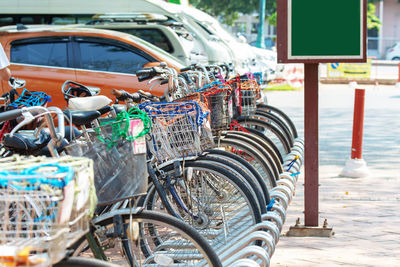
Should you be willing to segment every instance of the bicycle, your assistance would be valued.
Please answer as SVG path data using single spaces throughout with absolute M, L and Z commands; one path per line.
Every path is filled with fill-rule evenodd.
M 168 252 L 166 246 L 162 247 L 165 249 L 154 253 L 159 256 L 155 258 L 147 259 L 149 263 L 165 259 L 174 261 L 175 254 L 173 252 L 177 250 L 176 244 L 186 245 L 179 251 L 183 252 L 185 247 L 190 249 L 196 257 L 192 257 L 186 258 L 187 262 L 197 262 L 203 266 L 207 265 L 212 266 L 221 266 L 219 259 L 208 243 L 192 228 L 177 219 L 167 215 L 154 212 L 149 212 L 135 206 L 131 206 L 124 209 L 114 210 L 97 214 L 93 222 L 90 234 L 86 236 L 90 241 L 93 248 L 97 248 L 97 252 L 103 248 L 94 242 L 93 235 L 100 229 L 111 229 L 112 235 L 106 235 L 107 239 L 115 238 L 122 241 L 121 242 L 126 251 L 134 252 L 142 254 L 141 249 L 133 250 L 129 248 L 134 244 L 129 244 L 130 241 L 126 239 L 126 233 L 137 236 L 137 232 L 133 231 L 127 231 L 122 229 L 133 229 L 135 224 L 139 223 L 139 229 L 149 229 L 148 224 L 155 230 L 160 225 L 163 230 L 162 234 L 172 233 L 175 241 Z M 49 149 L 53 154 L 57 158 L 57 151 L 54 146 L 61 138 L 63 134 L 63 113 L 57 109 L 53 108 L 43 109 L 45 108 L 32 107 L 0 113 L 0 121 L 13 119 L 23 114 L 27 114 L 30 111 L 42 112 L 48 118 L 50 118 L 47 110 L 54 110 L 59 115 L 58 120 L 58 132 L 51 121 L 48 125 L 53 142 L 48 143 Z M 147 248 L 155 249 L 160 243 L 151 243 L 150 240 L 163 240 L 159 237 L 155 237 L 150 235 L 146 236 L 142 234 L 138 237 L 143 237 L 139 243 L 140 245 L 145 239 L 148 244 Z M 142 256 L 135 258 L 129 258 L 133 267 L 135 261 L 139 261 L 146 258 Z M 117 231 L 117 226 L 116 218 L 120 219 L 121 224 L 118 223 L 120 232 Z M 172 241 L 168 235 L 163 236 Z M 79 248 L 76 244 L 72 249 Z M 179 262 L 186 259 L 179 258 Z M 147 227 L 142 226 L 147 223 Z M 166 245 L 166 241 L 162 244 Z M 131 203 L 131 201 L 125 201 Z

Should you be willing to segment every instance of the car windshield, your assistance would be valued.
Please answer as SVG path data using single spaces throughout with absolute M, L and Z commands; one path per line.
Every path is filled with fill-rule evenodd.
M 130 35 L 125 38 L 128 38 L 144 47 L 149 48 L 150 48 L 155 55 L 159 57 L 164 59 L 175 66 L 175 67 L 182 68 L 184 67 L 184 65 L 182 61 L 181 61 L 177 58 L 171 55 L 167 52 L 159 48 L 144 40 L 134 36 Z

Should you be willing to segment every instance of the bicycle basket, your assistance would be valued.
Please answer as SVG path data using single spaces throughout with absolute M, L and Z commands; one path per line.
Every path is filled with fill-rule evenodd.
M 86 234 L 89 230 L 89 222 L 93 216 L 97 201 L 94 184 L 93 173 L 93 163 L 90 159 L 84 158 L 79 158 L 66 156 L 54 159 L 55 158 L 37 157 L 27 157 L 13 156 L 0 160 L 0 165 L 3 170 L 11 170 L 25 173 L 33 166 L 42 166 L 50 164 L 61 164 L 61 166 L 67 166 L 73 168 L 73 182 L 74 186 L 68 187 L 64 191 L 64 195 L 68 196 L 64 198 L 64 202 L 69 204 L 70 209 L 66 209 L 67 205 L 63 203 L 63 220 L 67 221 L 69 230 L 67 239 L 66 247 L 69 247 Z M 73 197 L 73 203 L 71 209 L 71 197 Z
M 76 156 L 83 156 L 92 159 L 94 163 L 94 172 L 96 192 L 99 206 L 107 205 L 136 196 L 144 194 L 147 192 L 146 144 L 144 137 L 144 121 L 138 117 L 130 116 L 125 113 L 114 120 L 101 123 L 102 125 L 96 129 L 97 137 L 90 142 L 80 139 L 68 145 L 66 150 L 69 155 Z M 141 116 L 146 115 L 141 112 Z
M 0 256 L 0 262 L 7 265 L 7 261 L 16 262 L 20 265 L 33 265 L 45 262 L 48 264 L 54 263 L 65 257 L 66 244 L 65 240 L 69 231 L 68 222 L 70 216 L 73 203 L 74 193 L 74 188 L 73 171 L 71 167 L 54 164 L 41 164 L 20 170 L 5 170 L 3 167 L 0 173 L 0 207 L 2 224 L 0 226 L 0 244 L 6 247 L 8 250 Z
M 250 116 L 255 114 L 256 108 L 257 100 L 260 96 L 260 88 L 258 84 L 254 79 L 250 79 L 247 74 L 239 77 L 237 77 L 227 82 L 232 88 L 234 93 L 234 102 L 233 100 L 234 106 L 234 113 L 233 117 L 235 118 L 241 116 Z
M 143 103 L 139 107 L 146 112 L 152 120 L 151 139 L 148 143 L 149 148 L 151 153 L 156 157 L 158 161 L 162 162 L 182 157 L 198 155 L 202 153 L 203 149 L 201 144 L 202 126 L 209 113 L 204 113 L 199 104 L 193 101 L 186 102 Z
M 231 91 L 232 91 L 229 85 L 219 85 L 215 87 L 201 91 L 201 94 L 207 99 L 208 107 L 211 113 L 210 115 L 211 119 L 210 120 L 211 128 L 214 133 L 222 130 L 226 130 L 231 120 L 233 115 L 233 111 Z
M 257 107 L 256 108 L 257 103 L 256 102 L 260 95 L 260 88 L 256 80 L 248 80 L 246 81 L 240 82 L 239 91 L 240 89 L 240 98 L 239 111 L 242 116 L 249 116 L 254 115 Z
M 208 114 L 208 115 L 204 117 L 203 122 L 200 126 L 201 127 L 200 144 L 203 150 L 205 150 L 214 147 L 215 145 L 214 141 L 211 127 L 210 122 L 210 112 L 208 108 L 208 103 L 206 98 L 202 96 L 199 92 L 195 92 L 197 93 L 192 93 L 176 100 L 173 102 L 181 102 L 194 101 L 199 105 L 201 109 L 203 114 Z
M 36 92 L 31 92 L 24 88 L 22 93 L 16 100 L 9 104 L 10 107 L 17 108 L 22 106 L 26 107 L 35 106 L 41 106 L 46 104 L 46 103 L 51 101 L 51 97 L 45 93 L 40 91 Z

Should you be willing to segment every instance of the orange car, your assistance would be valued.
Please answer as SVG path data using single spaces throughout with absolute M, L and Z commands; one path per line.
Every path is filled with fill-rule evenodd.
M 10 68 L 13 77 L 26 80 L 26 89 L 34 91 L 44 91 L 52 97 L 52 106 L 65 107 L 66 103 L 61 92 L 62 85 L 67 79 L 83 84 L 96 91 L 101 90 L 100 94 L 104 94 L 112 99 L 111 89 L 123 89 L 129 92 L 134 92 L 140 89 L 147 91 L 151 89 L 153 94 L 161 96 L 166 87 L 157 85 L 153 86 L 145 82 L 139 82 L 135 73 L 144 66 L 151 66 L 156 64 L 152 62 L 166 62 L 168 66 L 178 70 L 184 66 L 178 60 L 164 51 L 145 41 L 128 34 L 115 31 L 40 25 L 41 26 L 30 26 L 19 29 L 15 26 L 0 27 L 0 41 L 11 62 Z M 3 82 L 1 87 L 3 94 L 10 89 L 9 85 Z

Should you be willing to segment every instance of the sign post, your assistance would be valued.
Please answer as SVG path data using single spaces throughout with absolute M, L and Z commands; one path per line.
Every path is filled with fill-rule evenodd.
M 318 94 L 319 74 L 318 69 L 319 63 L 358 62 L 366 62 L 366 18 L 367 0 L 277 0 L 277 39 L 278 63 L 304 63 L 304 76 L 305 80 L 304 99 L 305 160 L 305 199 L 304 208 L 305 224 L 303 228 L 296 224 L 297 231 L 296 236 L 325 235 L 319 230 L 313 231 L 319 224 L 319 199 L 318 195 L 319 177 L 318 114 Z

